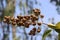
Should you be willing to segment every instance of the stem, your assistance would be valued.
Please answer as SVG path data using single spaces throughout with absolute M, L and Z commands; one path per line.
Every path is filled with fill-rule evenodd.
M 33 40 L 33 36 L 31 34 L 31 40 Z
M 58 40 L 60 40 L 60 32 L 58 35 Z

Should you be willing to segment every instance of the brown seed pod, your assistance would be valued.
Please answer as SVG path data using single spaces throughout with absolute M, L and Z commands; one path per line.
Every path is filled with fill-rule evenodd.
M 12 16 L 11 21 L 14 21 L 14 17 L 13 18 Z
M 40 10 L 38 9 L 34 9 L 34 11 L 33 11 L 36 16 L 40 15 Z
M 18 18 L 15 19 L 16 21 L 17 24 L 19 21 L 19 19 Z
M 36 23 L 40 26 L 42 23 L 40 22 Z
M 7 17 L 8 16 L 4 16 L 5 20 Z
M 20 16 L 17 16 L 17 18 L 20 18 Z
M 22 20 L 24 23 L 28 20 L 24 18 Z
M 32 25 L 35 26 L 36 24 L 36 22 L 32 22 Z
M 31 29 L 34 30 L 36 33 L 36 28 Z
M 9 15 L 8 18 L 11 18 Z
M 29 20 L 30 18 L 30 16 L 26 16 L 25 19 Z
M 41 13 L 40 18 L 44 18 L 44 14 L 43 16 Z
M 15 27 L 16 23 L 17 22 L 12 22 L 12 26 L 13 24 Z
M 21 20 L 19 23 L 22 27 L 23 23 Z
M 20 20 L 23 19 L 23 16 L 18 16 L 16 17 Z
M 7 24 L 10 24 L 10 21 L 7 21 Z
M 35 35 L 35 31 L 33 30 L 30 31 L 31 35 Z
M 39 33 L 41 30 L 38 26 L 37 32 Z
M 29 28 L 30 23 L 28 22 L 26 22 L 24 26 L 27 28 Z

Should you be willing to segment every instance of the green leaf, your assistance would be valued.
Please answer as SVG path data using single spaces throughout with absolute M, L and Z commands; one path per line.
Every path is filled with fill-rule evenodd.
M 60 29 L 54 29 L 56 32 L 60 33 Z
M 48 28 L 49 27 L 53 29 L 57 29 L 55 27 L 57 26 L 53 24 L 48 24 Z
M 56 29 L 60 29 L 60 23 L 59 21 L 56 25 Z
M 60 40 L 60 32 L 58 35 L 58 40 Z
M 46 40 L 44 39 L 50 34 L 51 30 L 46 30 L 48 31 L 45 31 L 42 37 L 42 40 Z

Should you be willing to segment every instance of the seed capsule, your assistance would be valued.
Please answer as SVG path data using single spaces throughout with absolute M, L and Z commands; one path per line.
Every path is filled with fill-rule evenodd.
M 40 18 L 44 18 L 44 14 L 43 16 L 41 13 Z
M 12 16 L 11 21 L 14 21 L 14 17 L 13 18 Z
M 37 32 L 39 33 L 41 30 L 39 27 L 38 28 Z
M 34 9 L 34 11 L 33 11 L 36 16 L 40 15 L 40 10 L 38 9 Z
M 8 16 L 4 16 L 5 20 L 7 17 Z
M 18 18 L 15 19 L 16 21 L 17 24 L 19 21 L 19 19 Z
M 36 22 L 32 22 L 32 25 L 35 26 L 36 24 Z
M 36 28 L 31 29 L 34 30 L 36 33 Z
M 22 20 L 25 24 L 26 20 L 24 17 Z
M 41 24 L 41 22 L 36 23 L 40 26 Z
M 16 23 L 17 22 L 12 22 L 12 26 L 13 24 L 15 27 Z
M 25 25 L 26 28 L 29 28 L 30 23 L 28 22 L 26 22 Z

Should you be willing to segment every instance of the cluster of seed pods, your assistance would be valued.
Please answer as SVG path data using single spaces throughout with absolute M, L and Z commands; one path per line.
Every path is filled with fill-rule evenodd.
M 22 16 L 17 16 L 17 18 L 12 17 L 8 16 L 5 16 L 3 22 L 8 24 L 12 24 L 14 27 L 16 25 L 20 27 L 20 26 L 24 26 L 25 28 L 29 28 L 29 25 L 31 25 L 35 26 L 37 23 L 39 26 L 43 23 L 39 22 L 35 22 L 38 21 L 39 16 L 41 18 L 45 17 L 43 16 L 45 15 L 42 15 L 39 9 L 33 9 L 33 14 Z M 30 31 L 29 35 L 35 35 L 36 31 L 39 33 L 41 30 L 38 26 L 38 29 L 34 28 Z

